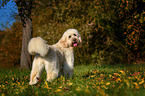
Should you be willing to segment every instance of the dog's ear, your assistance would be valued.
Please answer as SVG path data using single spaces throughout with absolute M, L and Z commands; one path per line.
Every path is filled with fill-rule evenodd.
M 59 45 L 60 43 L 64 48 L 68 48 L 67 39 L 64 35 L 59 41 Z

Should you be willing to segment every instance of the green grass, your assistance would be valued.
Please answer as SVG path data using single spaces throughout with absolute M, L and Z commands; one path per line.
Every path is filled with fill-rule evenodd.
M 65 79 L 63 76 L 57 79 L 52 82 L 48 82 L 45 80 L 46 76 L 46 75 L 45 71 L 40 81 L 37 85 L 33 85 L 33 86 L 28 85 L 30 71 L 20 71 L 20 70 L 16 68 L 10 69 L 0 69 L 0 95 L 3 96 L 16 96 L 14 95 L 21 96 L 43 96 L 47 95 L 52 96 L 50 95 L 58 96 L 62 95 L 73 96 L 73 95 L 78 96 L 89 96 L 87 95 L 94 96 L 145 96 L 145 84 L 144 80 L 145 76 L 145 64 L 139 64 L 127 66 L 115 65 L 110 65 L 98 66 L 94 64 L 95 65 L 90 65 L 84 66 L 86 65 L 80 66 L 75 66 L 74 73 L 74 75 L 72 79 Z

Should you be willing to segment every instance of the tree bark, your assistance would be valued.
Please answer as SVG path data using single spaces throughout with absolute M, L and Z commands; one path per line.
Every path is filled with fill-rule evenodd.
M 25 27 L 23 27 L 23 35 L 22 44 L 21 59 L 20 65 L 21 69 L 25 69 L 29 70 L 31 67 L 31 57 L 27 50 L 28 48 L 28 43 L 32 36 L 32 30 L 33 32 L 32 27 L 32 21 L 30 19 L 26 19 L 25 22 L 26 26 L 25 24 Z
M 23 27 L 23 34 L 22 45 L 21 58 L 20 65 L 21 69 L 25 69 L 29 70 L 31 67 L 31 55 L 29 54 L 27 48 L 28 50 L 28 43 L 32 36 L 33 32 L 32 22 L 31 17 L 31 13 L 33 0 L 28 0 L 30 1 L 24 0 L 15 0 L 16 3 L 18 7 L 19 15 L 20 16 Z

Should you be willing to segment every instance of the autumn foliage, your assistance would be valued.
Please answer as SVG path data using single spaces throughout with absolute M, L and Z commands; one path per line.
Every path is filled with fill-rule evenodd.
M 34 36 L 40 36 L 49 42 L 47 44 L 53 44 L 57 42 L 61 37 L 64 31 L 70 28 L 74 28 L 78 29 L 81 35 L 82 35 L 83 43 L 81 48 L 75 48 L 75 63 L 78 64 L 99 63 L 100 64 L 131 64 L 134 62 L 138 62 L 139 60 L 143 60 L 145 53 L 145 45 L 144 47 L 145 39 L 144 41 L 145 35 L 144 31 L 145 29 L 145 13 L 144 9 L 145 4 L 144 0 L 88 0 L 67 0 L 59 1 L 53 0 L 48 2 L 41 0 L 35 0 L 32 12 L 32 17 Z M 1 44 L 0 48 L 1 52 L 0 56 L 1 56 L 0 60 L 3 64 L 14 65 L 18 65 L 19 63 L 21 50 L 22 34 L 22 27 L 19 22 L 15 22 L 11 28 L 5 30 L 0 33 L 2 37 L 0 40 Z
M 4 67 L 8 67 L 17 66 L 19 64 L 21 52 L 22 36 L 22 28 L 21 23 L 15 22 L 17 23 L 13 23 L 13 27 L 12 25 L 11 29 L 6 29 L 6 30 L 1 32 L 2 36 L 1 39 L 0 43 L 1 42 L 0 50 L 1 52 L 0 56 L 1 66 Z

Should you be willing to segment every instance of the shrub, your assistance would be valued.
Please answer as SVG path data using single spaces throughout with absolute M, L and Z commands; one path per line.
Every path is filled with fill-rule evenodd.
M 1 64 L 0 66 L 5 67 L 10 67 L 14 66 L 19 65 L 20 58 L 21 54 L 21 50 L 22 34 L 22 28 L 21 23 L 17 23 L 19 22 L 15 23 L 14 23 L 12 28 L 11 26 L 11 30 L 9 29 L 7 29 L 4 31 L 3 32 L 4 35 L 3 36 L 1 39 L 2 39 L 0 49 L 1 52 L 0 57 Z
M 50 45 L 58 42 L 58 41 L 66 30 L 70 28 L 76 28 L 82 36 L 82 47 L 75 48 L 75 64 L 88 64 L 92 62 L 97 62 L 101 64 L 107 63 L 108 64 L 126 63 L 130 64 L 137 61 L 144 56 L 145 52 L 144 50 L 145 46 L 144 47 L 145 39 L 144 41 L 145 35 L 144 31 L 145 29 L 144 25 L 145 21 L 144 14 L 145 16 L 144 7 L 145 2 L 142 0 L 117 0 L 119 1 L 113 0 L 65 0 L 61 1 L 55 0 L 49 1 L 39 0 L 35 0 L 32 12 L 33 29 L 34 37 L 39 36 L 47 40 Z M 12 30 L 6 30 L 9 34 L 4 36 L 4 38 L 0 41 L 5 43 L 10 44 L 11 48 L 6 48 L 13 50 L 19 49 L 17 51 L 19 55 L 13 57 L 20 57 L 21 49 L 21 42 L 22 38 L 20 34 L 21 34 L 22 30 L 18 22 L 12 26 Z M 12 45 L 13 43 L 18 44 L 19 48 L 16 48 Z M 7 51 L 6 55 L 16 51 Z M 11 38 L 16 37 L 18 38 Z M 18 61 L 18 59 L 15 60 Z

